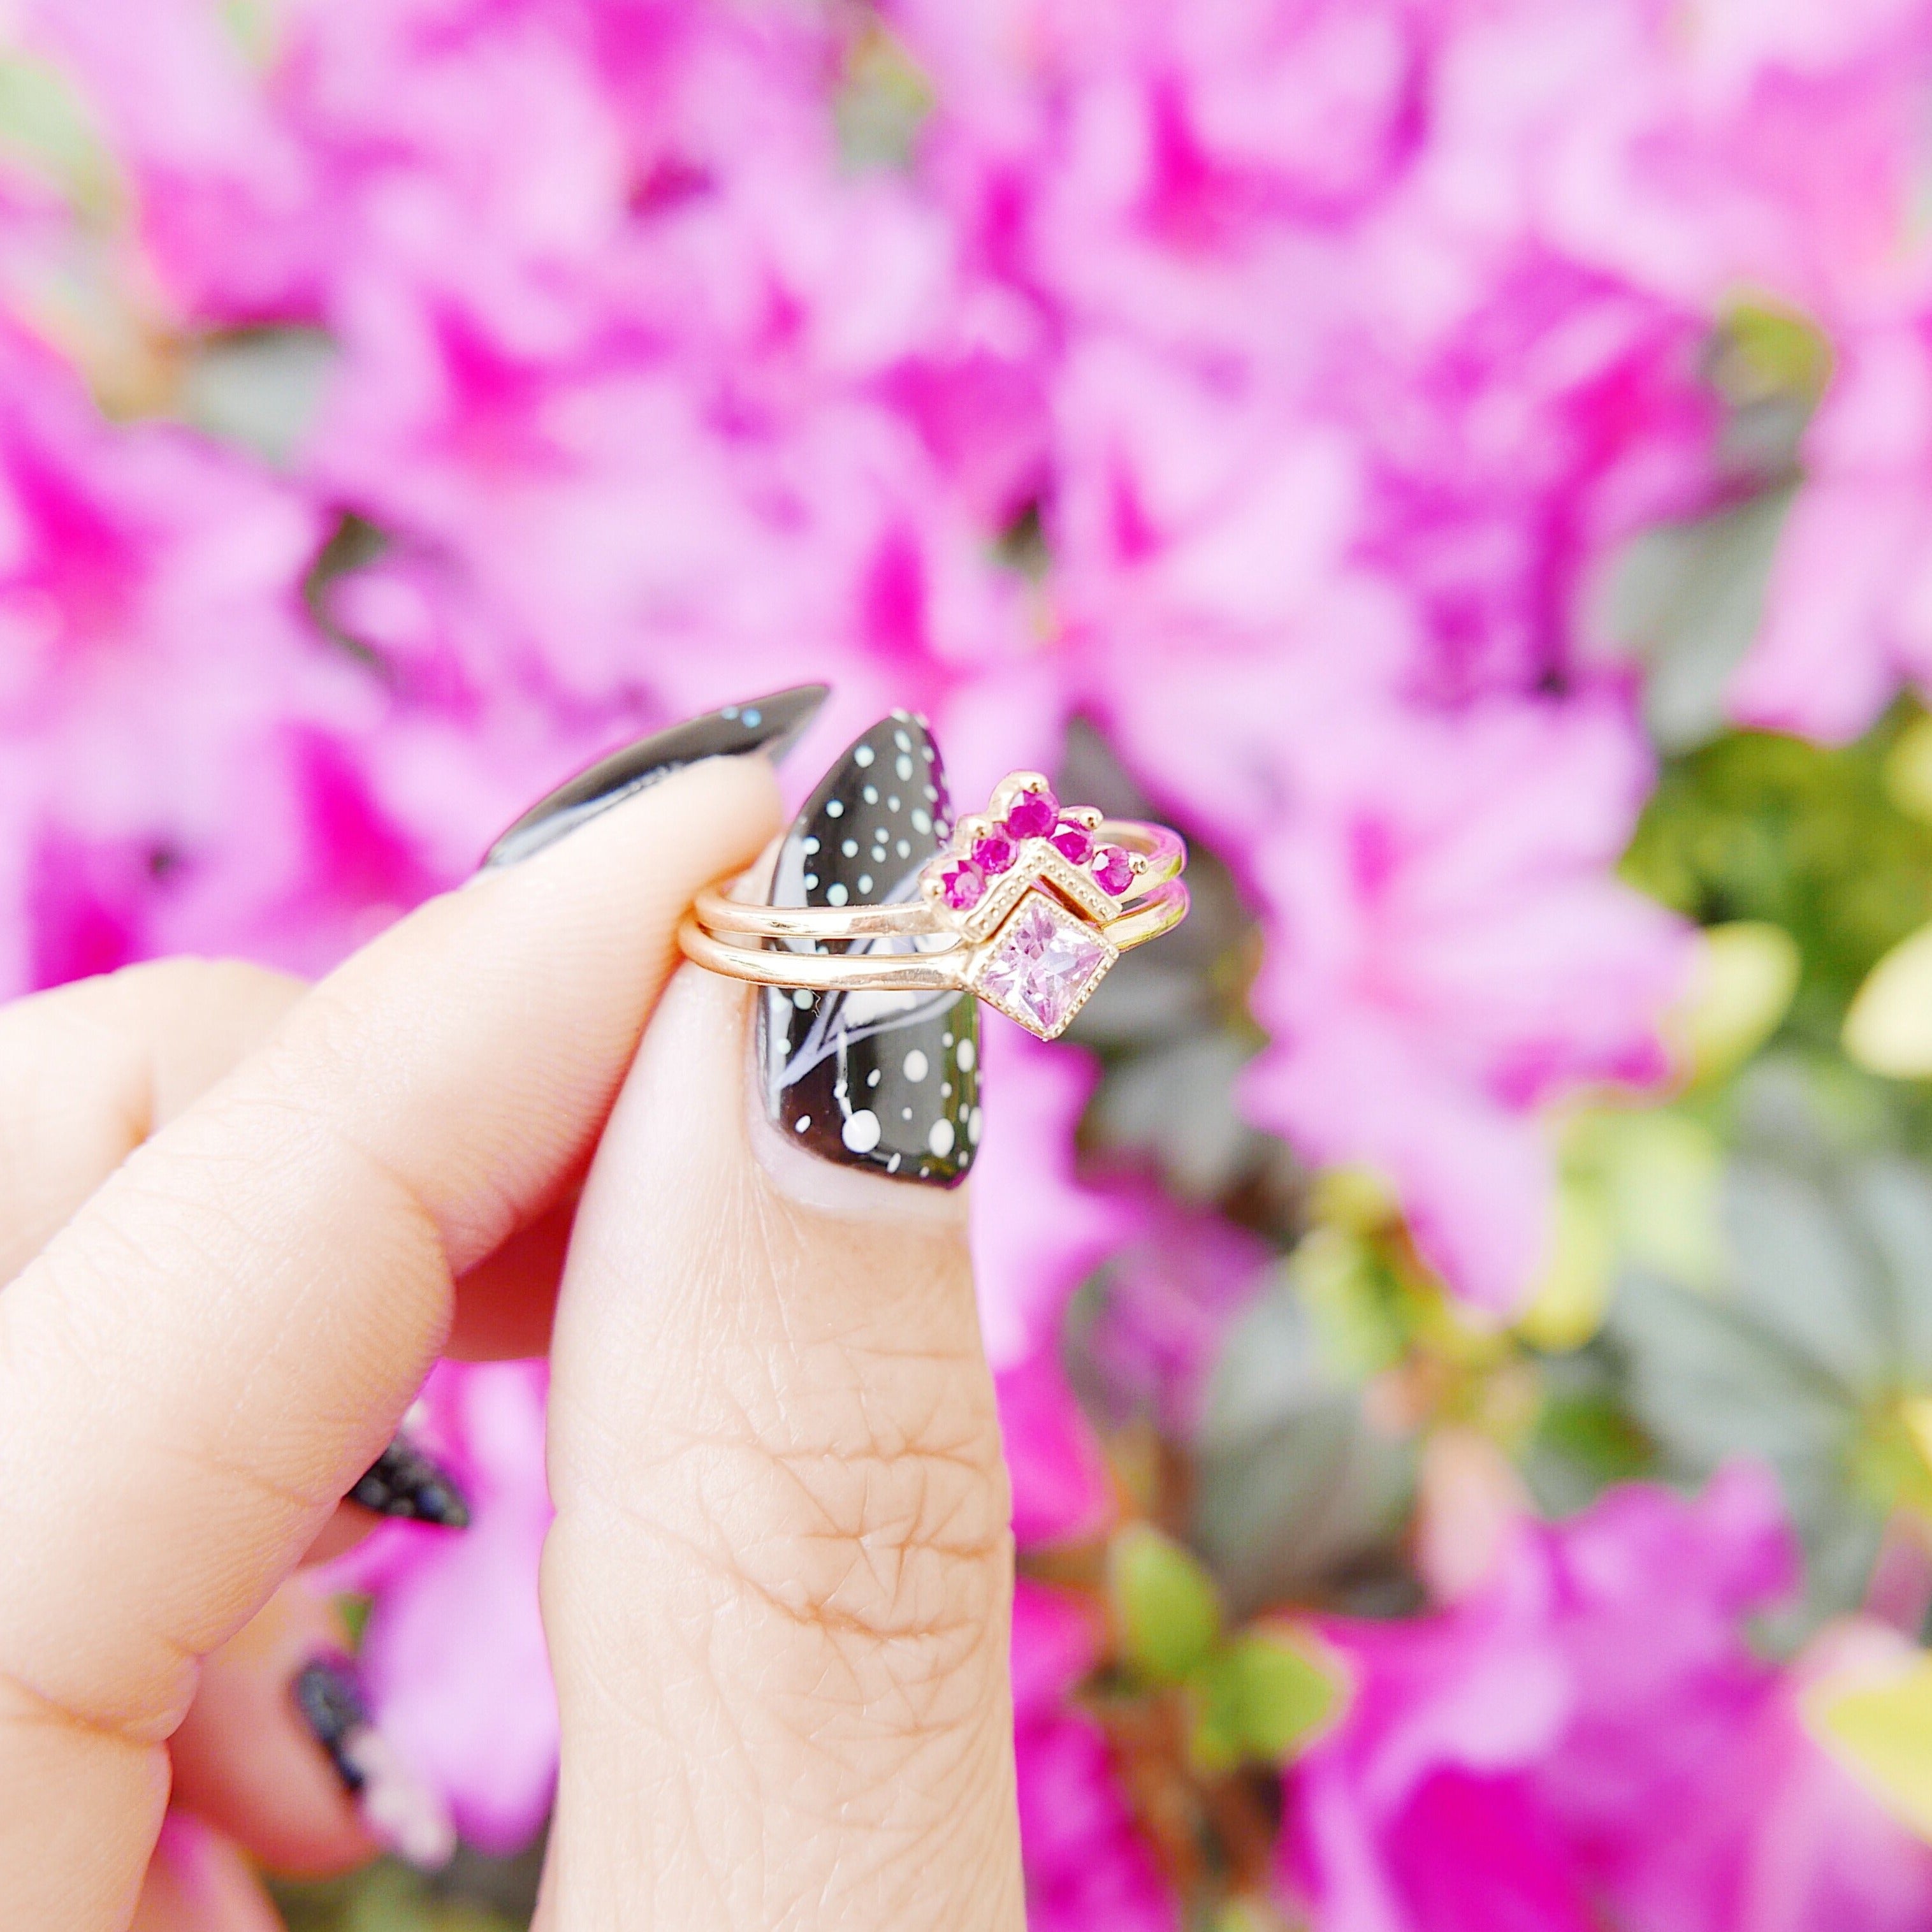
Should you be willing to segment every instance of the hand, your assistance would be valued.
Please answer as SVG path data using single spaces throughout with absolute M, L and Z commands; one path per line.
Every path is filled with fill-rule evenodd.
M 673 968 L 674 922 L 698 886 L 745 864 L 776 825 L 776 790 L 761 759 L 696 764 L 524 861 L 419 909 L 310 992 L 249 969 L 174 963 L 40 996 L 0 1015 L 0 1897 L 27 1932 L 191 1924 L 233 1932 L 269 1922 L 239 1862 L 218 1852 L 194 1901 L 152 1859 L 170 1793 L 250 1853 L 310 1869 L 351 1863 L 372 1846 L 287 1695 L 288 1677 L 327 1624 L 296 1573 L 345 1492 L 387 1441 L 439 1350 L 529 1335 L 547 1316 L 559 1220 L 583 1187 L 555 1320 L 550 1474 L 559 1516 L 544 1558 L 544 1604 L 562 1719 L 562 1780 L 539 1922 L 546 1927 L 1018 1927 L 1022 1923 L 1005 1661 L 1010 1549 L 991 1384 L 979 1352 L 958 1196 L 761 1150 L 746 1106 L 748 995 L 733 983 Z

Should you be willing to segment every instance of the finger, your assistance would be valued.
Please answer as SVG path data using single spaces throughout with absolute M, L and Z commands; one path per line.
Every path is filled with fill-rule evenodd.
M 580 1208 L 554 1336 L 550 1478 L 558 1513 L 544 1560 L 544 1603 L 562 1720 L 562 1770 L 542 1922 L 558 1932 L 580 1926 L 1019 1928 L 1022 1922 L 1006 1664 L 1012 1562 L 1007 1489 L 970 1284 L 962 1193 L 841 1165 L 935 1166 L 942 1118 L 962 1135 L 971 1112 L 958 1049 L 973 1006 L 944 1000 L 846 1042 L 814 1076 L 776 1082 L 787 1141 L 747 1105 L 769 1088 L 746 1065 L 754 1047 L 747 988 L 688 968 L 668 989 L 598 1149 Z M 808 1090 L 830 1112 L 799 1130 Z
M 178 958 L 147 962 L 0 1006 L 0 1283 L 21 1268 L 134 1148 L 198 1098 L 266 1039 L 308 988 L 296 978 L 241 962 Z M 556 1210 L 482 1262 L 465 1277 L 450 1350 L 468 1359 L 489 1359 L 544 1353 L 575 1190 Z
M 299 980 L 243 962 L 182 958 L 148 962 L 0 1006 L 0 1283 L 17 1271 L 139 1144 L 192 1102 L 262 1042 L 308 988 Z M 544 1353 L 573 1200 L 471 1270 L 453 1348 L 468 1354 Z M 344 1510 L 320 1540 L 334 1554 L 367 1535 L 376 1518 L 358 1507 Z M 403 1496 L 388 1513 L 424 1514 L 416 1498 Z M 383 1454 L 410 1452 L 400 1440 Z M 367 1477 L 351 1496 L 362 1502 Z
M 446 1354 L 460 1360 L 527 1359 L 548 1353 L 558 1286 L 572 1232 L 580 1184 L 573 1180 L 561 1199 L 530 1226 L 520 1229 L 462 1277 Z
M 0 1871 L 74 1932 L 125 1918 L 160 1810 L 162 1743 L 186 1712 L 195 1664 L 252 1616 L 394 1429 L 448 1329 L 452 1281 L 542 1213 L 588 1154 L 672 958 L 675 922 L 699 885 L 743 863 L 769 833 L 776 788 L 762 760 L 736 758 L 694 765 L 521 864 L 418 910 L 302 1000 L 266 1046 L 128 1160 L 0 1298 Z M 44 1848 L 58 1835 L 78 1859 L 51 1868 Z
M 176 1814 L 167 1820 L 141 1892 L 130 1932 L 282 1932 L 281 1921 L 238 1849 L 192 1817 Z
M 0 1284 L 10 1279 L 155 1127 L 182 1110 L 266 1038 L 306 988 L 295 978 L 240 962 L 178 959 L 143 964 L 0 1006 Z
M 260 1612 L 203 1664 L 194 1703 L 171 1742 L 174 1804 L 207 1822 L 274 1871 L 308 1876 L 346 1870 L 365 1862 L 386 1846 L 431 1866 L 444 1862 L 454 1842 L 450 1823 L 440 1802 L 387 1742 L 376 1737 L 345 1634 L 333 1605 L 299 1576 L 284 1584 Z

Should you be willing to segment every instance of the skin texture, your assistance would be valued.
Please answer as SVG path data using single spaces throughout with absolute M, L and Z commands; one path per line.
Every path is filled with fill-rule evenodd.
M 420 909 L 308 994 L 265 978 L 215 988 L 190 963 L 58 994 L 0 1015 L 0 1112 L 9 1153 L 36 1162 L 34 1186 L 0 1185 L 0 1897 L 27 1932 L 163 1925 L 182 1908 L 180 1873 L 152 1858 L 171 1781 L 248 1850 L 315 1868 L 353 1861 L 367 1844 L 276 1712 L 298 1608 L 278 1594 L 394 1426 L 457 1316 L 456 1286 L 494 1256 L 501 1308 L 544 1307 L 556 1268 L 554 1228 L 527 1240 L 529 1267 L 506 1266 L 505 1246 L 568 1208 L 673 967 L 675 918 L 699 884 L 740 867 L 776 827 L 776 790 L 761 760 L 695 764 L 526 861 Z M 547 1907 L 554 1928 L 1021 1924 L 1005 1696 L 1004 1486 L 957 1222 L 898 1227 L 892 1202 L 800 1210 L 762 1176 L 742 1137 L 742 993 L 685 973 L 661 1019 L 718 1000 L 714 1037 L 652 1034 L 578 1216 L 556 1364 L 558 1532 L 544 1580 L 566 1724 L 563 1813 Z M 202 1845 L 214 1932 L 260 1922 L 226 1838 Z M 660 1808 L 676 1798 L 702 1825 L 697 1850 L 678 1856 Z
M 310 1658 L 346 1648 L 346 1636 L 330 1606 L 297 1576 L 284 1584 L 261 1612 L 202 1665 L 194 1703 L 170 1744 L 175 1803 L 243 1845 L 272 1868 L 290 1874 L 325 1874 L 354 1867 L 379 1849 L 334 1772 L 292 1711 L 289 1685 Z
M 963 1196 L 824 1165 L 786 1147 L 783 1176 L 818 1182 L 819 1206 L 796 1201 L 756 1156 L 743 1064 L 751 1022 L 746 989 L 692 970 L 673 984 L 621 1097 L 592 1170 L 561 1300 L 554 1352 L 551 1477 L 558 1512 L 543 1581 L 564 1724 L 564 1769 L 544 1926 L 972 1928 L 1021 1925 L 1006 1650 L 1012 1582 L 1008 1492 L 967 1263 Z

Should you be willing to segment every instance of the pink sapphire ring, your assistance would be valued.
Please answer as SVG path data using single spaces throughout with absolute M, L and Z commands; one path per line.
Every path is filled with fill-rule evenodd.
M 701 893 L 680 929 L 686 956 L 713 970 L 756 982 L 810 992 L 971 992 L 1045 1040 L 1063 1033 L 1124 950 L 1172 930 L 1186 915 L 1186 847 L 1178 835 L 1160 825 L 1108 819 L 1093 808 L 1062 808 L 1042 775 L 1020 771 L 1000 782 L 985 814 L 966 816 L 952 830 L 948 844 L 915 877 L 916 896 L 884 904 L 771 908 L 736 898 L 718 886 Z

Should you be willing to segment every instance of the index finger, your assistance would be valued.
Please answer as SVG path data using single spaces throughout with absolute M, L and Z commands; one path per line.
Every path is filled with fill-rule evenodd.
M 676 922 L 698 886 L 748 861 L 776 825 L 777 788 L 763 760 L 733 757 L 694 764 L 530 860 L 418 909 L 302 1000 L 268 1044 L 130 1157 L 0 1298 L 0 1882 L 25 1923 L 86 1929 L 126 1922 L 160 1820 L 167 1780 L 163 1746 L 192 1698 L 196 1662 L 248 1619 L 305 1549 L 335 1502 L 391 1436 L 448 1328 L 452 1279 L 537 1216 L 592 1146 L 673 960 Z
M 131 1150 L 262 1042 L 307 988 L 292 977 L 241 962 L 177 958 L 147 962 L 38 994 L 0 1008 L 0 1284 L 16 1274 Z

